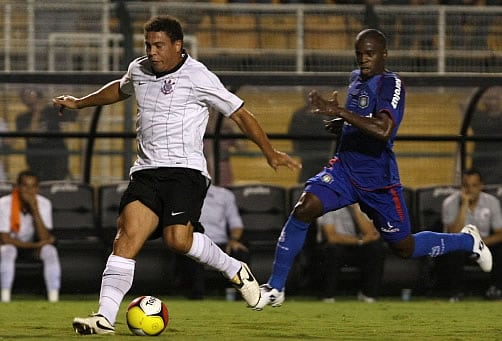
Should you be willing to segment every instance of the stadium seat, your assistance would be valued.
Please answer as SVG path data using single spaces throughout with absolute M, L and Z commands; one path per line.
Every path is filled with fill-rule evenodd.
M 235 195 L 237 204 L 244 226 L 244 230 L 243 239 L 248 242 L 250 253 L 250 261 L 253 272 L 259 281 L 263 282 L 267 280 L 270 273 L 275 251 L 276 242 L 286 218 L 287 196 L 287 192 L 284 187 L 264 184 L 231 185 L 229 188 Z
M 238 207 L 244 226 L 244 239 L 249 242 L 252 247 L 267 246 L 274 245 L 274 247 L 286 217 L 286 189 L 280 186 L 260 184 L 251 184 L 247 185 L 240 185 L 230 186 L 229 189 L 235 194 Z
M 483 187 L 483 191 L 493 195 L 497 197 L 502 204 L 502 184 L 490 184 L 488 185 L 484 185 Z
M 458 191 L 458 187 L 450 185 L 436 185 L 432 186 L 419 187 L 415 190 L 416 224 L 416 230 L 421 231 L 426 230 L 438 232 L 443 232 L 443 228 L 441 218 L 442 203 L 444 199 L 454 192 Z
M 90 293 L 99 290 L 102 272 L 105 264 L 105 250 L 104 245 L 97 233 L 95 214 L 94 195 L 94 188 L 87 184 L 70 181 L 46 181 L 40 183 L 40 194 L 51 200 L 53 209 L 53 232 L 58 241 L 57 246 L 61 262 L 62 276 L 62 293 Z
M 11 193 L 13 188 L 13 183 L 5 181 L 6 182 L 0 182 L 0 197 L 3 196 L 7 195 Z
M 412 232 L 416 232 L 415 211 L 415 192 L 412 188 L 404 186 L 403 187 L 403 193 L 407 208 L 411 225 L 411 228 Z
M 121 181 L 110 184 L 102 185 L 98 187 L 98 193 L 97 202 L 98 208 L 97 210 L 99 235 L 107 245 L 111 245 L 116 234 L 116 222 L 120 200 L 123 193 L 127 187 L 129 181 Z
M 78 182 L 68 181 L 44 181 L 40 183 L 40 194 L 51 200 L 53 209 L 53 232 L 58 239 L 93 238 L 98 238 L 96 224 L 94 198 L 94 189 L 91 185 Z

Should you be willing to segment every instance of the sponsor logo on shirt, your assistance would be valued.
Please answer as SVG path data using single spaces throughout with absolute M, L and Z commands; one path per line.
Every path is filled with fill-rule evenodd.
M 396 80 L 394 92 L 391 104 L 394 109 L 396 109 L 400 100 L 401 88 L 401 80 L 397 78 L 396 79 Z
M 379 229 L 383 232 L 390 233 L 395 233 L 400 231 L 401 230 L 397 227 L 395 227 L 389 222 L 387 222 L 387 226 L 386 227 L 382 227 Z

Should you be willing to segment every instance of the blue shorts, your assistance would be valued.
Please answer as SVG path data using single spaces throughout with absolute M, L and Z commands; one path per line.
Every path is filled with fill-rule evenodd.
M 339 162 L 335 162 L 332 167 L 326 168 L 315 176 L 309 179 L 306 184 L 305 191 L 313 194 L 319 198 L 323 205 L 323 212 L 327 213 L 358 202 L 362 210 L 367 214 L 381 234 L 382 238 L 389 243 L 395 243 L 410 235 L 411 229 L 409 217 L 403 194 L 402 186 L 399 183 L 388 188 L 373 190 L 363 190 L 355 185 Z

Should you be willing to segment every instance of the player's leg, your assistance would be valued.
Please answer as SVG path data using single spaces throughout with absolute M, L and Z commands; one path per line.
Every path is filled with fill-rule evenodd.
M 308 228 L 315 219 L 326 212 L 346 206 L 355 202 L 352 189 L 350 183 L 339 168 L 335 175 L 335 164 L 333 167 L 325 170 L 309 180 L 305 189 L 285 224 L 282 230 L 277 243 L 275 257 L 272 269 L 272 273 L 267 283 L 261 286 L 261 298 L 254 310 L 261 310 L 267 305 L 280 306 L 285 298 L 284 292 L 287 279 L 290 270 L 296 257 L 302 248 L 306 237 Z
M 78 317 L 73 320 L 73 327 L 78 334 L 106 334 L 114 332 L 114 325 L 120 304 L 125 295 L 132 285 L 135 266 L 135 258 L 145 242 L 158 227 L 160 207 L 156 189 L 158 184 L 148 171 L 140 171 L 133 174 L 133 178 L 121 199 L 119 210 L 119 216 L 117 220 L 117 234 L 114 241 L 112 254 L 108 258 L 102 278 L 98 313 L 85 318 Z
M 14 281 L 15 273 L 15 263 L 17 256 L 17 248 L 10 244 L 0 245 L 0 271 L 1 293 L 1 302 L 10 302 L 11 298 L 11 294 L 12 286 Z
M 118 231 L 114 242 L 112 254 L 108 258 L 102 277 L 98 313 L 85 318 L 75 318 L 73 322 L 73 326 L 76 332 L 80 334 L 106 334 L 114 332 L 114 326 L 120 305 L 125 295 L 132 286 L 135 267 L 135 258 L 144 243 L 156 228 L 158 224 L 158 217 L 154 212 L 137 200 L 127 204 L 120 214 L 118 220 Z
M 51 302 L 57 302 L 59 299 L 59 293 L 61 282 L 61 268 L 58 253 L 55 245 L 48 244 L 41 247 L 39 256 L 41 261 L 43 262 L 44 274 L 44 278 L 46 286 L 48 300 Z
M 461 233 L 439 233 L 428 231 L 423 231 L 415 234 L 411 234 L 411 229 L 408 215 L 401 187 L 397 186 L 384 191 L 366 192 L 362 195 L 364 201 L 363 210 L 372 218 L 376 226 L 380 231 L 384 239 L 392 250 L 398 255 L 405 258 L 416 258 L 424 256 L 435 257 L 455 251 L 465 251 L 474 254 L 482 270 L 487 272 L 491 271 L 492 265 L 492 257 L 489 249 L 485 245 L 480 236 L 477 228 L 472 225 L 466 225 L 461 231 Z
M 162 222 L 164 226 L 169 226 L 163 230 L 164 241 L 173 251 L 184 254 L 200 263 L 211 267 L 221 272 L 238 289 L 248 305 L 252 307 L 256 305 L 260 296 L 259 285 L 246 264 L 228 255 L 208 237 L 203 232 L 203 228 L 198 221 L 200 217 L 202 206 L 207 192 L 208 184 L 207 179 L 198 171 L 187 169 L 174 169 L 169 171 L 166 188 L 162 188 L 163 201 L 165 204 Z

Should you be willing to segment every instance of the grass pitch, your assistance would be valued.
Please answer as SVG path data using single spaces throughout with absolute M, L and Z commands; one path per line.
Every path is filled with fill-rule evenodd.
M 450 303 L 444 299 L 418 299 L 408 302 L 384 298 L 373 304 L 358 302 L 351 298 L 339 299 L 333 304 L 323 303 L 315 300 L 289 297 L 282 308 L 267 308 L 259 313 L 246 308 L 244 302 L 227 302 L 222 299 L 208 299 L 201 301 L 192 301 L 170 297 L 159 297 L 166 303 L 170 316 L 168 329 L 156 338 L 171 340 L 299 340 L 502 340 L 502 302 L 492 302 L 472 299 L 457 303 Z M 63 296 L 59 303 L 48 303 L 41 297 L 13 295 L 13 302 L 0 305 L 0 340 L 66 340 L 82 338 L 90 339 L 127 340 L 137 337 L 130 333 L 125 322 L 125 308 L 134 297 L 126 297 L 119 312 L 115 336 L 79 336 L 74 333 L 71 323 L 74 316 L 85 316 L 97 308 L 97 296 Z

